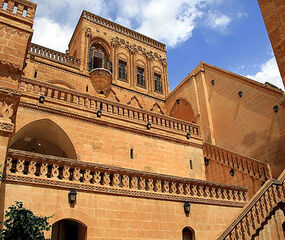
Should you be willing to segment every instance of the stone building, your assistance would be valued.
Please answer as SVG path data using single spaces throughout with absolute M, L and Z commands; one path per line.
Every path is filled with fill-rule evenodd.
M 45 234 L 54 240 L 137 239 L 182 239 L 186 240 L 237 239 L 284 239 L 284 182 L 285 130 L 284 92 L 269 84 L 263 84 L 202 62 L 169 94 L 165 45 L 148 37 L 86 11 L 82 13 L 69 44 L 68 51 L 63 53 L 31 43 L 33 21 L 37 5 L 28 0 L 0 0 L 0 100 L 1 104 L 0 133 L 0 159 L 1 169 L 5 174 L 5 180 L 1 182 L 0 221 L 5 211 L 16 200 L 21 201 L 36 214 L 46 216 L 54 215 L 50 220 L 53 228 Z M 280 9 L 284 11 L 285 5 L 282 0 L 268 1 L 259 0 L 271 39 L 284 81 L 284 18 Z

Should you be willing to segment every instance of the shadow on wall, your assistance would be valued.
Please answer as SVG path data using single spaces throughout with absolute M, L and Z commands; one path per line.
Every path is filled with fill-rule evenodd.
M 194 113 L 193 109 L 191 105 L 187 100 L 183 99 L 177 99 L 172 108 L 170 114 L 171 117 L 177 118 L 185 121 L 192 122 L 196 122 L 195 120 Z
M 19 130 L 12 138 L 9 145 L 10 148 L 20 150 L 50 155 L 75 159 L 77 158 L 75 149 L 71 141 L 68 136 L 63 130 L 62 128 L 52 121 L 48 119 L 43 119 L 32 122 L 28 124 Z

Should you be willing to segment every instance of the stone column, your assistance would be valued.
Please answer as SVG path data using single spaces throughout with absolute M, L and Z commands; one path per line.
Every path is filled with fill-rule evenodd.
M 4 170 L 7 151 L 9 141 L 14 131 L 14 126 L 16 115 L 17 110 L 20 97 L 20 93 L 18 91 L 4 88 L 0 88 L 0 173 L 2 177 L 0 183 L 0 222 L 2 222 L 4 217 L 5 189 L 5 181 Z

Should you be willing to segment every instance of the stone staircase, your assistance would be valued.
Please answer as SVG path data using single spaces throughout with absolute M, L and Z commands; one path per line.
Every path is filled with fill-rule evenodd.
M 284 240 L 284 234 L 282 229 L 282 225 L 285 221 L 284 212 L 284 197 L 285 169 L 282 173 L 278 179 L 271 179 L 266 182 L 244 207 L 239 215 L 235 219 L 226 229 L 226 230 L 219 235 L 215 240 L 250 240 L 248 239 L 257 240 Z M 273 217 L 275 221 L 271 221 Z

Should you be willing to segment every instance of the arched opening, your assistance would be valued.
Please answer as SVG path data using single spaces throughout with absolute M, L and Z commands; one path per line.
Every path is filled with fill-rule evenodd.
M 52 225 L 52 240 L 84 240 L 86 239 L 86 235 L 87 227 L 83 224 L 78 222 L 71 219 L 64 219 L 59 221 L 58 221 Z
M 196 121 L 194 116 L 194 112 L 191 105 L 187 100 L 183 99 L 177 99 L 172 108 L 170 114 L 170 116 L 186 121 L 190 122 L 194 122 Z
M 52 121 L 48 119 L 43 119 L 32 122 L 28 124 L 19 130 L 12 138 L 10 144 L 10 148 L 20 150 L 50 155 L 69 158 L 76 159 L 76 152 L 73 145 L 71 141 L 67 135 L 57 124 Z
M 109 57 L 106 50 L 105 49 L 101 44 L 97 43 L 93 43 L 90 48 L 89 53 L 89 71 L 91 71 L 95 69 L 103 69 L 101 68 L 108 70 L 112 73 L 112 63 L 109 59 Z
M 195 240 L 195 237 L 194 230 L 189 227 L 185 227 L 182 232 L 182 240 Z
M 282 228 L 284 237 L 285 239 L 285 222 L 282 223 Z

